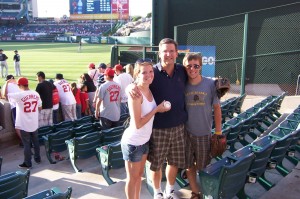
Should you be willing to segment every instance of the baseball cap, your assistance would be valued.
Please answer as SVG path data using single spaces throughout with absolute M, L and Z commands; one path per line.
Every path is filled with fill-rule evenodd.
M 63 79 L 63 74 L 56 74 L 56 79 Z
M 113 69 L 109 68 L 107 68 L 104 73 L 106 75 L 112 77 L 114 77 L 115 71 Z
M 118 65 L 115 65 L 114 69 L 117 70 L 122 71 L 123 69 L 122 65 L 120 64 L 116 64 Z
M 89 66 L 89 68 L 91 68 L 95 69 L 95 64 L 94 63 L 90 63 Z
M 24 86 L 28 86 L 28 79 L 24 77 L 20 77 L 17 82 L 18 85 L 20 86 L 20 85 Z
M 12 75 L 7 75 L 5 80 L 7 81 L 11 79 L 14 79 L 14 76 Z
M 104 63 L 100 63 L 98 69 L 100 68 L 105 69 L 107 68 L 106 64 Z

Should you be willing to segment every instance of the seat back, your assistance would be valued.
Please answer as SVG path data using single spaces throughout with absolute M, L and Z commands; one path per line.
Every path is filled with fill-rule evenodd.
M 81 118 L 74 121 L 74 126 L 76 127 L 86 124 L 92 123 L 94 122 L 94 118 L 93 115 L 89 115 L 87 116 L 81 117 Z
M 3 175 L 0 176 L 0 198 L 23 198 L 27 196 L 28 191 L 28 187 L 30 172 L 29 170 L 28 170 L 24 172 L 18 171 L 14 172 Z
M 220 183 L 219 186 L 218 198 L 232 198 L 243 188 L 246 181 L 247 174 L 252 162 L 253 161 L 255 157 L 253 153 L 252 153 L 248 155 L 240 158 L 235 162 L 230 165 L 224 165 L 221 170 L 219 178 Z
M 84 124 L 75 128 L 72 129 L 73 138 L 74 137 L 80 137 L 92 132 L 98 131 L 96 125 L 92 123 L 87 123 L 89 124 Z
M 99 132 L 92 132 L 94 133 L 90 133 L 81 137 L 77 137 L 73 139 L 74 145 L 75 156 L 80 159 L 83 159 L 91 157 L 95 155 L 96 155 L 96 148 L 100 146 L 101 142 L 101 136 Z
M 111 129 L 102 130 L 101 137 L 101 143 L 102 147 L 104 145 L 108 145 L 108 144 L 116 142 L 121 140 L 123 133 L 125 129 L 123 126 L 118 126 L 120 127 L 109 128 Z
M 75 123 L 74 121 L 63 121 L 57 124 L 53 125 L 53 127 L 56 132 L 61 130 L 64 129 L 69 129 L 73 128 L 73 127 Z
M 238 136 L 240 132 L 240 130 L 242 127 L 243 122 L 240 122 L 232 126 L 230 126 L 231 128 L 227 135 L 227 137 L 226 137 L 228 145 L 230 145 L 236 142 L 238 138 Z M 227 125 L 222 125 L 225 126 Z
M 39 127 L 38 130 L 38 134 L 39 142 L 42 143 L 43 143 L 43 136 L 45 136 L 54 132 L 54 130 L 53 126 L 42 126 L 44 127 Z
M 274 131 L 272 131 L 269 133 L 269 137 L 270 136 L 277 141 L 275 147 L 274 147 L 270 156 L 270 157 L 272 160 L 276 160 L 278 164 L 280 164 L 285 156 L 286 152 L 290 145 L 292 141 L 295 134 L 291 133 L 286 135 L 282 137 L 278 137 L 274 132 L 273 134 Z M 275 134 L 274 138 L 273 136 Z
M 279 127 L 290 129 L 294 130 L 297 129 L 297 128 L 299 124 L 299 122 L 297 121 L 285 119 L 285 120 L 282 121 L 279 125 Z
M 252 151 L 254 152 L 255 158 L 250 168 L 250 172 L 252 172 L 254 173 L 259 177 L 265 172 L 271 153 L 273 150 L 276 144 L 276 141 L 267 136 L 265 136 L 251 143 L 252 146 L 253 144 Z M 263 140 L 266 139 L 267 139 L 267 141 Z
M 125 121 L 131 116 L 127 113 L 124 114 L 123 113 L 120 117 L 119 121 L 118 122 L 118 126 L 123 126 Z
M 59 152 L 63 151 L 67 149 L 67 144 L 66 146 L 65 141 L 70 139 L 72 138 L 72 134 L 71 130 L 67 129 L 63 129 L 59 131 L 58 132 L 47 135 L 49 144 L 49 151 L 52 152 L 52 151 Z
M 43 191 L 27 197 L 24 199 L 41 199 L 39 198 L 48 199 L 71 199 L 72 187 L 68 187 L 66 191 L 65 192 L 61 192 L 58 188 L 55 187 L 47 190 L 45 190 Z
M 109 163 L 109 167 L 115 169 L 123 168 L 125 166 L 124 162 L 121 147 L 121 143 L 119 142 L 115 142 L 117 143 L 112 143 L 108 145 L 108 153 Z
M 298 121 L 299 123 L 300 119 L 300 114 L 292 113 L 290 114 L 285 118 L 288 120 Z

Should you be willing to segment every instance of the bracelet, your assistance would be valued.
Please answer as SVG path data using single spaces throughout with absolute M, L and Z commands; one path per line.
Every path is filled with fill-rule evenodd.
M 213 134 L 220 135 L 222 135 L 222 132 L 221 131 L 217 131 Z

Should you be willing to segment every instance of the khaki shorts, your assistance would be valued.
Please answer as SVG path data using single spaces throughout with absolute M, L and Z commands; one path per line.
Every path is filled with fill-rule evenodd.
M 210 143 L 211 135 L 201 136 L 195 136 L 189 133 L 187 133 L 186 148 L 186 164 L 187 162 L 186 168 L 190 168 L 194 165 L 196 166 L 197 170 L 201 170 L 206 167 L 209 163 L 211 159 L 210 156 Z
M 179 168 L 185 168 L 185 129 L 183 124 L 178 126 L 170 128 L 158 129 L 153 129 L 149 144 L 149 152 L 148 159 L 151 163 L 150 169 L 153 171 L 158 171 L 162 167 L 163 163 L 167 161 L 168 164 L 175 166 Z

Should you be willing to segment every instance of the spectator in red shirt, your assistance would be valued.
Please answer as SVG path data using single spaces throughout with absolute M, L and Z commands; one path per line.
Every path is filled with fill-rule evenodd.
M 87 92 L 87 87 L 84 83 L 81 87 L 80 97 L 81 103 L 81 114 L 82 116 L 91 115 L 91 112 L 89 106 L 89 98 Z
M 81 104 L 80 93 L 80 89 L 77 88 L 77 85 L 74 81 L 71 85 L 71 88 L 76 101 L 76 113 L 77 119 L 81 118 L 81 108 L 82 110 Z

